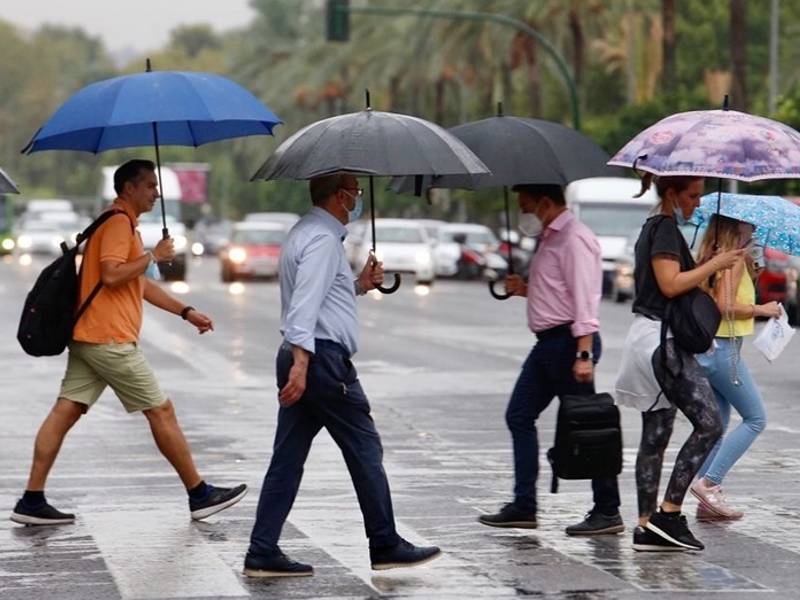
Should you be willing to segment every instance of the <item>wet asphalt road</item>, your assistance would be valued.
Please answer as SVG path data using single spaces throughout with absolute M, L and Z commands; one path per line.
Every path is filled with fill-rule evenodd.
M 217 332 L 200 338 L 179 318 L 147 308 L 142 344 L 176 408 L 202 474 L 213 484 L 247 482 L 252 491 L 239 505 L 202 523 L 191 523 L 180 482 L 156 449 L 142 416 L 128 416 L 109 392 L 68 437 L 49 482 L 48 499 L 58 507 L 79 513 L 75 526 L 25 529 L 5 519 L 25 484 L 34 435 L 55 397 L 66 357 L 32 359 L 24 355 L 13 338 L 23 297 L 42 263 L 30 265 L 0 261 L 0 380 L 4 392 L 0 414 L 0 600 L 54 598 L 61 600 L 184 598 L 561 598 L 570 600 L 627 598 L 800 598 L 800 509 L 800 436 L 798 340 L 771 366 L 749 349 L 745 351 L 769 407 L 768 429 L 725 481 L 730 498 L 747 516 L 735 524 L 689 524 L 708 549 L 700 554 L 637 555 L 630 548 L 630 530 L 635 521 L 635 494 L 632 469 L 639 435 L 639 415 L 625 409 L 625 467 L 621 481 L 626 534 L 595 539 L 571 539 L 562 528 L 579 519 L 590 504 L 589 482 L 562 482 L 559 495 L 548 494 L 549 470 L 543 458 L 538 531 L 494 530 L 475 523 L 479 513 L 493 511 L 508 500 L 512 483 L 510 439 L 502 418 L 507 398 L 532 338 L 525 328 L 523 300 L 497 302 L 478 284 L 437 282 L 428 296 L 417 295 L 408 281 L 395 296 L 361 298 L 362 344 L 355 361 L 381 431 L 399 531 L 413 542 L 439 544 L 446 555 L 419 569 L 372 572 L 356 499 L 340 454 L 326 433 L 319 434 L 311 453 L 298 499 L 283 532 L 282 548 L 288 555 L 315 565 L 314 578 L 252 581 L 240 575 L 262 477 L 269 459 L 277 407 L 273 357 L 279 341 L 277 284 L 270 282 L 230 287 L 219 282 L 217 262 L 208 259 L 191 264 L 187 301 L 214 317 Z M 604 352 L 598 375 L 598 389 L 610 390 L 629 319 L 629 305 L 602 304 Z M 551 407 L 540 419 L 541 446 L 552 441 L 555 410 Z M 681 417 L 673 439 L 683 440 L 689 428 Z M 670 468 L 677 446 L 672 444 L 665 463 Z M 687 499 L 686 512 L 693 516 L 696 503 Z

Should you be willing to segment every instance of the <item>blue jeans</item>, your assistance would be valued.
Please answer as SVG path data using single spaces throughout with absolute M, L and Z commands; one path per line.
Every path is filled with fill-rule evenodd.
M 400 538 L 396 532 L 389 486 L 382 464 L 383 453 L 380 438 L 370 414 L 370 407 L 346 350 L 336 342 L 316 339 L 315 344 L 316 351 L 309 361 L 306 390 L 300 400 L 291 406 L 279 408 L 272 459 L 262 487 L 248 552 L 258 555 L 270 555 L 277 550 L 281 530 L 295 499 L 303 472 L 303 467 L 315 436 L 324 426 L 343 454 L 360 506 L 370 547 L 381 547 L 396 545 Z M 293 361 L 290 345 L 282 344 L 276 359 L 278 389 L 285 387 Z
M 580 384 L 574 379 L 572 369 L 576 358 L 577 342 L 567 330 L 564 334 L 539 340 L 525 360 L 511 396 L 506 413 L 506 421 L 512 436 L 514 456 L 515 483 L 514 490 L 514 504 L 522 510 L 536 512 L 537 506 L 536 489 L 539 467 L 539 449 L 536 422 L 541 412 L 545 410 L 555 396 L 594 392 L 594 383 Z M 617 514 L 620 502 L 617 477 L 598 477 L 591 481 L 594 494 L 594 510 L 607 515 Z M 595 362 L 599 360 L 601 351 L 600 337 L 596 333 L 593 344 Z
M 742 383 L 736 387 L 731 380 L 731 354 L 735 351 L 732 341 L 727 338 L 716 338 L 717 349 L 711 354 L 698 355 L 697 360 L 705 372 L 719 405 L 724 429 L 727 429 L 732 406 L 742 416 L 742 423 L 732 431 L 723 436 L 715 445 L 698 473 L 717 485 L 721 484 L 727 473 L 751 445 L 766 425 L 766 413 L 764 403 L 759 391 L 746 364 L 740 360 L 737 367 L 738 380 Z

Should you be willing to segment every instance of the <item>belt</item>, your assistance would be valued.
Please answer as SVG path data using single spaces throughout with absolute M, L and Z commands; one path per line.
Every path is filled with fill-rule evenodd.
M 563 336 L 566 335 L 572 336 L 571 327 L 572 323 L 570 322 L 540 331 L 534 332 L 538 340 L 545 340 Z

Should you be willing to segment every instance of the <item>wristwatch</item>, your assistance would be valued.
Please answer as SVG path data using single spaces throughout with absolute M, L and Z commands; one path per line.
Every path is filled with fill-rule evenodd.
M 578 360 L 582 360 L 586 361 L 589 360 L 593 360 L 594 357 L 592 352 L 586 351 L 585 350 L 576 353 L 576 359 Z

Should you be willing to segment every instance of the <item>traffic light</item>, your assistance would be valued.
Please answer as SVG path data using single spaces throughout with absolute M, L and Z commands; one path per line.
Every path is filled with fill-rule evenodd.
M 349 4 L 349 0 L 327 0 L 326 5 L 327 36 L 327 40 L 332 41 L 345 42 L 349 41 L 350 17 Z

